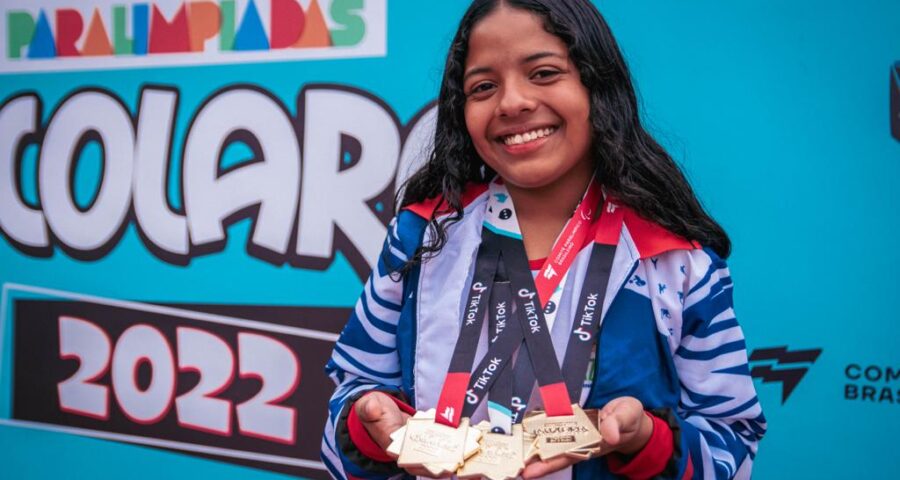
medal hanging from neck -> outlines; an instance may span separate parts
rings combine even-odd
[[[518,331],[508,326],[501,338],[492,338],[488,352],[477,368],[470,384],[464,416],[469,416],[488,390],[490,394],[488,411],[493,425],[497,431],[499,412],[508,412],[512,418],[506,422],[516,423],[524,411],[536,376],[546,411],[536,413],[525,420],[525,459],[530,458],[529,437],[536,437],[537,451],[544,460],[564,454],[583,460],[599,452],[596,411],[585,412],[571,400],[580,398],[587,368],[593,349],[622,222],[622,211],[610,202],[605,203],[599,219],[594,221],[593,209],[599,204],[601,193],[599,186],[593,182],[555,243],[551,253],[538,273],[536,279],[532,279],[514,209],[507,193],[495,184],[491,186],[491,197],[485,224],[483,244],[497,245],[501,252],[501,266],[508,266],[516,307],[514,316],[521,323]],[[550,326],[557,313],[563,285],[578,252],[588,243],[593,243],[587,269],[575,312],[563,365],[564,378],[560,371],[550,337]],[[512,366],[507,364],[524,337],[525,343],[518,356],[515,375],[517,401],[509,400],[505,379],[513,375]],[[489,375],[491,368],[499,364],[497,374]],[[521,364],[527,366],[523,375],[519,372]],[[497,286],[494,294],[502,290]]]
[[[495,479],[514,477],[521,469],[513,458],[522,458],[522,464],[535,453],[535,444],[543,460],[567,453],[581,459],[591,454],[599,443],[596,421],[570,400],[581,387],[597,330],[610,268],[621,225],[621,213],[608,203],[604,207],[611,215],[601,215],[601,222],[592,222],[594,207],[600,202],[600,187],[594,182],[564,229],[535,281],[532,277],[509,196],[502,185],[493,183],[472,283],[466,299],[460,333],[436,410],[418,414],[410,419],[409,424],[391,436],[394,442],[388,450],[398,456],[399,466],[423,466],[435,474],[453,472],[458,465],[467,464],[457,472],[463,476],[483,475]],[[568,373],[570,364],[579,374],[563,376],[558,365],[543,310],[552,297],[558,306],[562,282],[582,246],[591,239],[595,241],[564,364]],[[524,384],[530,393],[536,377],[546,411],[529,416],[523,427],[513,422],[524,409],[524,403],[511,400],[513,369],[509,363],[524,338],[517,362],[528,364],[527,379],[521,380],[518,363],[515,372],[516,391]],[[473,376],[470,372],[489,300],[491,304],[490,349]],[[469,428],[467,418],[489,390],[491,398],[488,411],[493,421]],[[508,268],[511,283],[505,281],[501,258]],[[471,448],[473,437],[481,447]],[[504,309],[509,320],[501,319]]]
[[[458,478],[486,478],[490,480],[502,480],[514,478],[525,468],[526,456],[533,447],[534,438],[525,436],[522,424],[512,424],[510,408],[513,387],[512,369],[507,367],[513,351],[522,340],[519,322],[513,316],[511,288],[501,260],[496,275],[491,297],[488,329],[489,349],[479,368],[475,369],[466,397],[463,414],[466,418],[470,416],[482,397],[474,393],[476,389],[489,392],[488,411],[490,422],[484,421],[474,426],[482,432],[479,451],[465,462],[457,472]]]
[[[568,453],[579,456],[598,446],[601,440],[596,426],[578,404],[572,402],[570,394],[558,363],[544,312],[551,295],[559,286],[585,241],[590,238],[594,209],[599,203],[601,188],[593,181],[585,196],[564,228],[535,280],[532,276],[524,246],[512,208],[506,208],[488,218],[499,220],[495,225],[489,222],[483,243],[496,244],[501,252],[513,287],[513,294],[527,351],[545,410],[523,419],[524,430],[536,437],[538,453],[543,461]],[[590,356],[589,347],[578,353]]]
[[[418,413],[409,419],[406,425],[390,436],[393,441],[387,451],[398,456],[397,463],[400,467],[423,467],[436,476],[454,472],[470,457],[478,451],[481,433],[479,429],[469,428],[468,419],[461,416],[464,397],[481,332],[499,258],[499,251],[494,246],[482,243],[478,250],[473,280],[468,292],[460,331],[451,361],[450,368],[445,380],[437,410]]]

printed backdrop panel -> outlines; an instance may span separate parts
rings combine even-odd
[[[328,477],[317,452],[332,384],[322,369],[381,247],[397,187],[429,151],[443,58],[466,2],[387,0],[11,0],[0,6],[0,447],[3,478],[95,478]],[[899,234],[900,112],[900,3],[887,1],[735,1],[597,0],[629,61],[644,107],[644,120],[684,168],[704,203],[732,236],[736,308],[748,341],[752,373],[771,428],[754,463],[757,478],[885,478],[900,469],[890,433],[900,430],[900,364],[891,272],[900,268],[900,253],[890,241]]]

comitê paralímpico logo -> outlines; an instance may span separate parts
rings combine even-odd
[[[386,49],[386,2],[381,0],[158,0],[149,2],[138,0],[95,0],[67,5],[51,0],[29,1],[17,0],[3,5],[1,71],[56,70],[108,68],[140,66],[224,63],[267,60],[286,60],[376,56],[384,56]]]

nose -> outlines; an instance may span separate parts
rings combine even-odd
[[[522,113],[533,111],[537,103],[531,91],[526,84],[515,80],[504,82],[500,89],[500,97],[497,106],[497,113],[503,117],[514,117]]]

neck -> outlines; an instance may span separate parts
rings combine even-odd
[[[517,216],[519,220],[525,219],[529,220],[540,219],[550,220],[555,219],[564,221],[568,220],[583,197],[591,178],[572,184],[568,181],[567,184],[553,185],[536,189],[522,188],[511,185],[506,186],[514,202]]]
[[[552,184],[538,188],[521,188],[507,183],[507,189],[515,205],[516,213],[527,255],[530,260],[546,258],[549,254],[554,242],[581,200],[591,180],[590,174],[581,176],[570,176]]]

